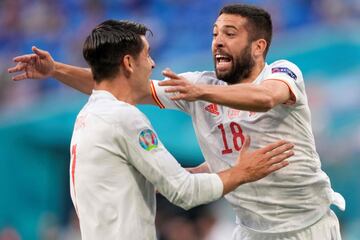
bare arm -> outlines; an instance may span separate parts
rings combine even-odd
[[[288,101],[290,97],[290,93],[289,89],[286,84],[280,81],[272,80],[268,80],[259,85],[249,84],[237,84],[229,86],[220,86],[204,85],[198,86],[202,89],[202,93],[199,97],[199,99],[215,103],[237,109],[250,111],[263,112],[267,111],[279,104],[284,103]]]
[[[175,92],[178,94],[171,98],[176,101],[181,99],[189,101],[203,100],[223,105],[242,110],[262,112],[267,111],[279,104],[287,102],[292,96],[288,86],[283,81],[271,80],[265,80],[261,85],[247,84],[237,84],[229,86],[205,85],[197,85],[192,83],[170,71],[164,71],[163,74],[170,79],[162,82],[158,85],[170,87],[165,91],[171,93]]]
[[[90,95],[92,90],[94,86],[94,82],[92,73],[90,69],[88,68],[83,68],[69,65],[58,62],[55,62],[55,68],[51,75],[51,76],[68,86],[86,94]]]
[[[15,81],[18,81],[28,79],[38,79],[40,80],[52,77],[58,80],[64,84],[79,91],[89,95],[94,87],[94,82],[92,73],[90,69],[70,65],[58,62],[54,60],[49,52],[33,47],[32,48],[33,53],[24,55],[18,56],[13,59],[17,65],[8,69],[8,73],[17,73],[11,78]],[[140,104],[149,104],[156,105],[152,97],[149,85],[149,92],[141,100]]]
[[[69,65],[54,61],[52,57],[49,52],[39,49],[35,47],[32,47],[33,54],[29,54],[15,57],[13,61],[18,64],[14,67],[8,69],[8,73],[17,73],[12,79],[16,81],[27,79],[45,79],[50,77],[54,77],[61,82],[86,94],[90,94],[94,84],[92,74],[89,68],[83,68]]]

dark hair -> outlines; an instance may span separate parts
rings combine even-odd
[[[222,14],[232,14],[239,15],[247,19],[247,23],[246,28],[248,32],[249,36],[249,40],[252,41],[263,38],[267,41],[267,46],[264,53],[264,57],[266,56],[270,46],[272,37],[272,22],[271,17],[269,13],[263,9],[254,6],[242,4],[230,4],[232,5],[227,5],[222,8],[219,13],[219,17]]]
[[[127,21],[108,20],[95,27],[85,41],[83,48],[83,55],[88,64],[89,64],[92,71],[94,80],[98,82],[106,78],[111,78],[117,75],[120,69],[119,66],[124,56],[128,54],[136,58],[144,48],[144,44],[141,39],[148,31],[151,32],[146,26],[138,23]]]

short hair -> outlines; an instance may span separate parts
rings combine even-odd
[[[144,36],[148,31],[151,32],[146,26],[138,23],[127,21],[107,20],[95,27],[85,41],[83,48],[83,55],[92,70],[93,77],[96,82],[100,82],[104,79],[108,78],[110,79],[116,76],[120,70],[119,66],[124,56],[128,54],[136,58],[137,58],[145,46],[140,36]]]
[[[272,37],[272,22],[271,17],[269,13],[263,9],[255,6],[243,4],[230,4],[232,5],[227,5],[222,8],[219,13],[219,16],[223,14],[230,14],[239,15],[247,19],[247,23],[246,27],[249,36],[249,40],[252,41],[263,38],[267,41],[267,46],[264,52],[264,57],[266,57],[271,43]]]

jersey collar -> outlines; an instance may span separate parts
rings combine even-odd
[[[266,62],[262,70],[257,77],[252,83],[254,84],[258,84],[264,77],[265,73],[268,68],[268,66],[269,66]]]

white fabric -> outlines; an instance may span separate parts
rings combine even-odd
[[[94,91],[87,103],[78,115],[71,142],[71,152],[72,156],[70,168],[71,190],[71,196],[79,218],[82,237],[83,240],[116,239],[156,239],[154,220],[156,203],[154,187],[173,203],[186,209],[221,198],[223,185],[217,174],[190,174],[180,166],[157,138],[150,139],[154,144],[147,150],[140,145],[141,132],[148,131],[155,133],[148,119],[135,107],[126,103],[119,101],[107,91]]]
[[[307,228],[295,231],[282,233],[279,234],[275,233],[266,233],[256,232],[248,229],[239,225],[234,230],[232,238],[234,240],[341,240],[341,237],[339,223],[337,218],[333,211],[329,210],[318,222],[317,222]]]
[[[188,102],[184,101],[172,101],[169,94],[163,91],[167,88],[158,86],[158,81],[153,81],[156,93],[162,104],[169,108],[181,110],[191,115],[195,131],[203,154],[212,171],[217,172],[229,168],[237,158],[238,152],[241,148],[245,133],[251,137],[251,149],[257,149],[281,139],[287,140],[293,143],[295,155],[291,157],[289,166],[274,173],[256,182],[244,184],[231,193],[225,196],[235,209],[239,223],[251,229],[262,232],[285,232],[303,228],[312,224],[317,221],[326,213],[331,203],[344,201],[340,194],[335,198],[341,201],[335,201],[329,178],[321,169],[321,163],[317,152],[311,126],[311,118],[302,73],[296,65],[285,60],[281,60],[268,65],[266,65],[253,84],[259,84],[265,80],[274,79],[282,81],[288,85],[292,92],[293,98],[288,103],[279,105],[267,112],[256,113],[245,111],[241,111],[203,101]],[[214,72],[189,72],[180,75],[197,84],[227,85],[222,81],[217,79]]]

